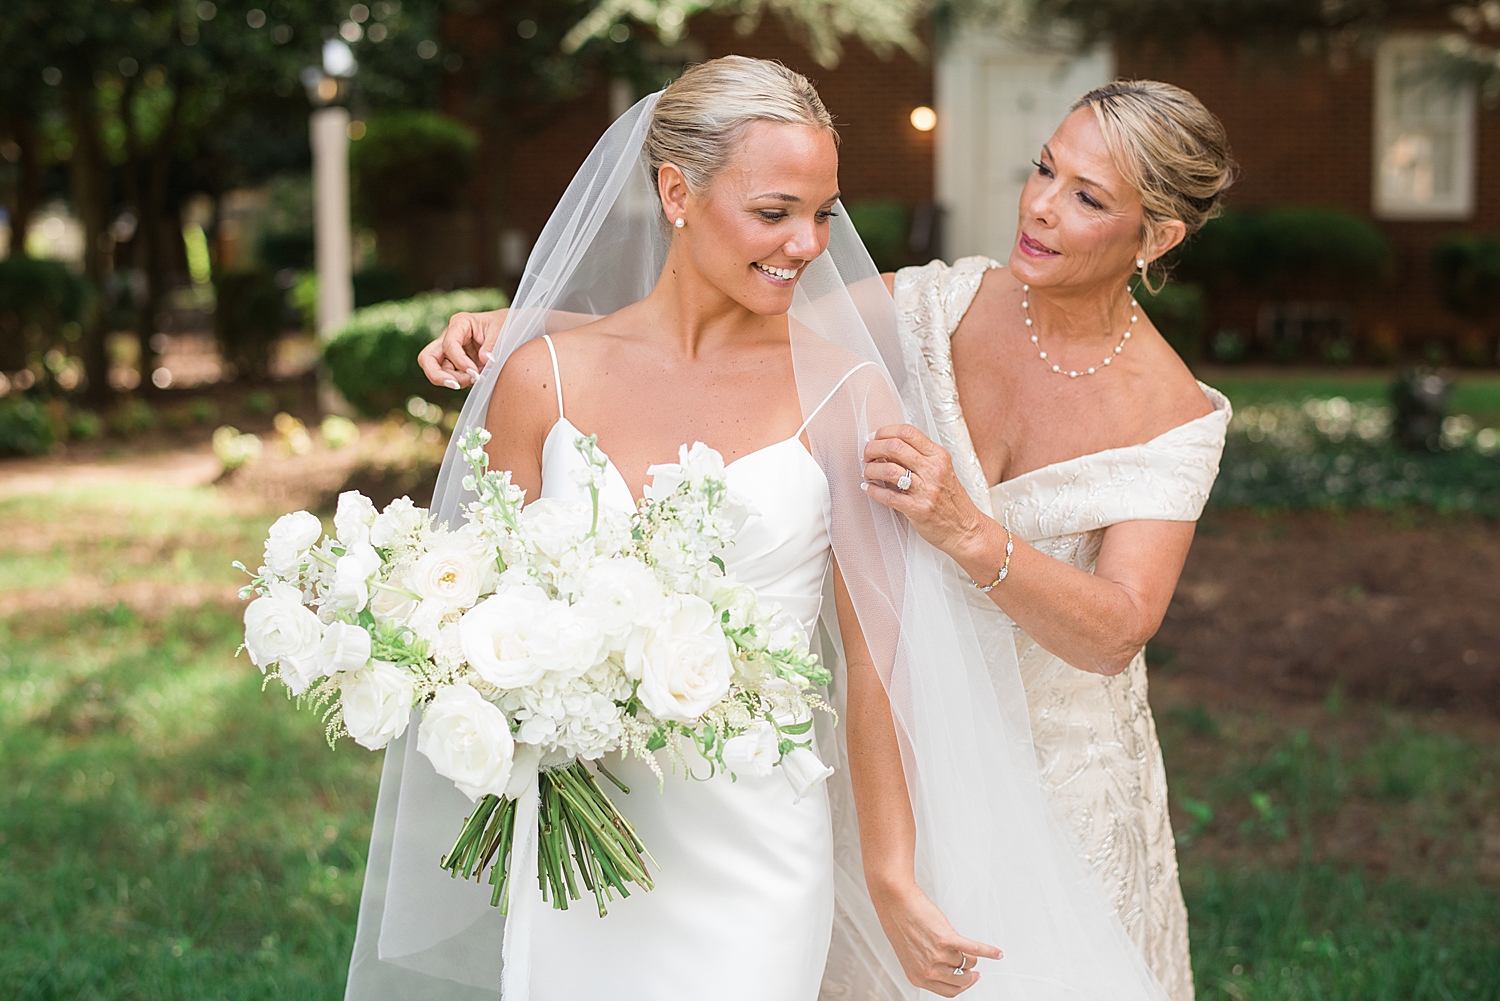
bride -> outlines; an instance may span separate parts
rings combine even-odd
[[[492,467],[510,469],[530,496],[570,497],[579,490],[573,438],[590,432],[611,460],[603,502],[631,507],[654,462],[670,461],[680,445],[700,439],[724,453],[728,485],[755,507],[725,568],[794,615],[835,670],[828,697],[841,724],[816,733],[817,748],[834,775],[799,802],[779,776],[691,781],[669,774],[661,792],[644,764],[619,764],[634,792],[617,800],[662,864],[656,889],[613,904],[609,917],[536,907],[504,969],[496,943],[514,931],[472,888],[437,875],[432,860],[466,805],[408,745],[387,751],[347,996],[352,999],[492,999],[502,978],[539,998],[650,1001],[706,994],[729,999],[901,999],[919,989],[950,997],[1162,999],[1162,991],[1045,803],[1027,728],[1019,670],[1009,643],[983,645],[970,608],[946,586],[944,557],[863,492],[861,450],[876,428],[928,412],[921,382],[906,375],[888,294],[838,204],[836,132],[810,83],[778,64],[730,56],[696,67],[614,124],[584,165],[537,243],[519,293],[454,433],[482,422],[492,431]],[[466,499],[451,451],[433,501],[439,517],[453,517]]]

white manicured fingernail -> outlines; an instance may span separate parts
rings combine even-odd
[[[869,488],[869,484],[864,482],[860,483],[860,489],[867,492]]]
[[[876,437],[877,432],[873,431],[867,435],[867,441],[873,441]]]
[[[480,359],[483,363],[488,364],[492,356],[488,351],[482,350],[480,352]]]
[[[459,390],[461,387],[458,381],[450,377],[444,380],[444,384],[449,388],[453,390]]]
[[[480,371],[471,367],[466,370],[470,377],[477,381],[480,376]]]

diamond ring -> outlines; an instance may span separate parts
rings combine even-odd
[[[966,974],[967,970],[966,971],[967,958],[966,954],[961,953],[961,964],[952,971],[955,976],[961,976]]]
[[[910,489],[912,481],[912,472],[908,469],[903,469],[902,473],[895,483],[896,488],[900,491],[904,492]]]

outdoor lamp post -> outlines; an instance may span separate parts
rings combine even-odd
[[[352,254],[349,172],[349,110],[339,102],[347,98],[350,82],[358,67],[348,43],[336,38],[324,42],[321,66],[306,66],[301,77],[313,109],[309,122],[313,159],[314,193],[315,260],[318,283],[318,336],[324,341],[344,325],[353,311]],[[325,373],[319,379],[319,404],[325,412],[348,414],[351,407],[328,381]]]

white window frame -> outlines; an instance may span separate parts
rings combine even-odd
[[[1433,51],[1437,35],[1409,33],[1390,36],[1379,44],[1375,55],[1372,172],[1373,211],[1377,218],[1393,220],[1447,220],[1471,218],[1475,210],[1476,104],[1474,83],[1450,83],[1437,78],[1420,76],[1419,63]],[[1421,171],[1422,145],[1435,139],[1451,142],[1452,155],[1447,190],[1434,190],[1426,196],[1411,193],[1412,183],[1394,182],[1387,167],[1392,158],[1402,156],[1401,145],[1405,145],[1408,162],[1415,158]],[[1438,98],[1436,107],[1411,107],[1422,98],[1412,92],[1419,88],[1432,88],[1428,95]],[[1429,165],[1427,185],[1434,184]]]

